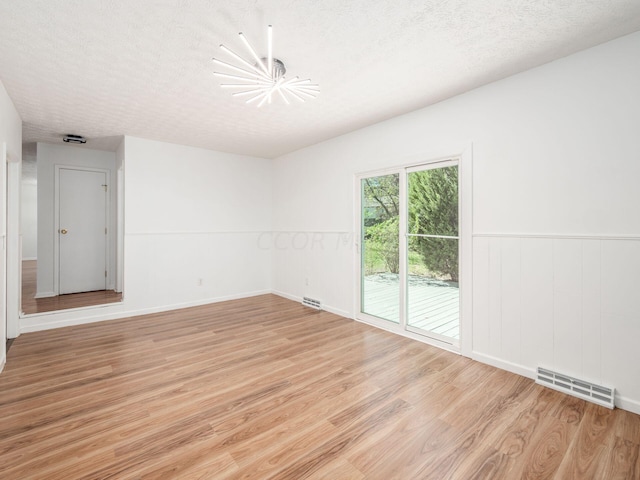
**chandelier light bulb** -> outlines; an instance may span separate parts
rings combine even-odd
[[[298,76],[289,79],[285,78],[286,69],[284,63],[273,56],[273,37],[272,28],[270,24],[267,29],[267,57],[260,57],[241,31],[239,35],[242,41],[254,63],[242,57],[228,48],[221,44],[220,49],[239,64],[230,63],[214,58],[213,62],[217,65],[233,71],[233,74],[221,72],[214,72],[215,76],[225,80],[232,80],[234,83],[221,83],[222,88],[239,90],[231,94],[234,96],[251,96],[245,103],[250,104],[256,102],[259,108],[266,103],[271,103],[276,95],[288,105],[290,103],[289,99],[293,98],[303,102],[307,99],[316,97],[320,90],[318,84],[313,84],[310,79],[301,80]]]

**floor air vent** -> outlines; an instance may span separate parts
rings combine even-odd
[[[546,369],[538,367],[537,370],[536,383],[592,402],[611,409],[614,409],[614,403],[615,389],[597,385]]]
[[[321,310],[321,303],[319,300],[310,298],[308,297],[303,297],[303,301],[302,304],[309,307],[319,310]]]

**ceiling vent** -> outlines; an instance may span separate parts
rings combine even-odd
[[[84,144],[86,143],[86,139],[84,137],[77,135],[68,134],[63,137],[63,141],[67,143]]]
[[[562,374],[538,367],[537,370],[536,383],[560,391],[611,409],[614,409],[614,401],[615,389],[598,385],[566,375]]]

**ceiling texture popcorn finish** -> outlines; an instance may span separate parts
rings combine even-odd
[[[61,142],[63,134],[74,132],[87,138],[89,148],[114,149],[121,134],[196,146],[226,152],[272,158],[430,104],[640,29],[640,2],[636,0],[447,0],[296,0],[229,0],[221,3],[208,0],[23,0],[0,2],[0,77],[24,122],[24,142],[44,141]],[[274,102],[265,109],[239,101],[218,85],[211,60],[222,42],[237,53],[244,48],[237,34],[241,30],[253,46],[262,46],[265,25],[273,25],[278,38],[276,55],[292,72],[304,74],[322,86],[322,94],[308,102]]]

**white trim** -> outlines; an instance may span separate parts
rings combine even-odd
[[[413,335],[421,334],[416,330],[412,331],[408,329],[409,324],[407,316],[408,304],[408,275],[408,240],[407,236],[408,230],[408,205],[409,201],[408,180],[408,175],[411,170],[406,168],[399,171],[399,249],[399,276],[400,280],[399,284],[400,290],[399,319],[398,329],[408,334]],[[367,315],[359,309],[358,313],[364,314],[361,320],[367,321]],[[431,337],[435,340],[440,340],[436,337]],[[459,348],[456,345],[451,348]],[[363,213],[359,210],[358,215]],[[391,323],[388,327],[392,327]]]
[[[37,261],[37,257],[24,257],[23,256],[22,261]]]
[[[392,322],[378,323],[370,322],[361,318],[356,317],[354,320],[361,323],[398,335],[426,344],[437,347],[450,352],[460,355],[460,351],[458,347],[449,343],[443,342],[433,337],[431,337],[421,334],[417,334],[401,328],[397,328],[400,325]]]
[[[473,157],[473,145],[469,144],[459,155],[459,233],[459,269],[460,303],[460,353],[465,356],[470,357],[473,349],[473,253]]]
[[[62,308],[57,310],[53,310],[35,313],[28,313],[21,312],[20,316],[21,320],[41,317],[45,317],[53,316],[61,314],[66,314],[80,311],[101,309],[114,307],[115,306],[119,306],[123,304],[124,298],[123,299],[109,303],[100,304],[84,306],[72,308]]]
[[[5,354],[0,360],[0,372],[1,374],[6,364],[6,351],[7,350],[5,350]],[[6,349],[6,339],[5,340],[5,348]]]
[[[107,189],[105,192],[105,228],[111,231],[111,190],[112,186],[111,171],[108,169],[69,165],[59,164],[54,164],[54,247],[53,251],[54,267],[54,278],[53,290],[57,296],[60,291],[60,240],[59,235],[60,227],[60,170],[72,170],[86,172],[93,172],[104,173]],[[111,232],[105,237],[105,270],[107,274],[105,278],[105,290],[110,289],[107,287],[113,287],[113,273],[110,268],[111,264],[111,246],[113,233]]]
[[[453,155],[443,159],[431,160],[408,167],[404,168],[406,174],[447,167],[454,166],[459,166],[459,160],[458,155]]]
[[[56,293],[51,291],[49,292],[40,292],[35,294],[34,298],[38,299],[39,298],[46,298],[55,297],[56,295]]]
[[[478,232],[473,232],[473,238],[525,238],[548,239],[563,239],[586,240],[608,240],[631,241],[640,241],[640,235],[628,234],[613,235],[601,234],[550,234],[516,233],[500,233]]]
[[[317,231],[319,232],[311,231],[308,232],[304,231],[274,231],[270,230],[256,231],[244,231],[238,230],[236,231],[161,231],[139,232],[126,232],[124,236],[144,236],[167,235],[205,235],[228,234],[266,234],[289,233],[350,233],[348,232],[343,232]]]
[[[621,396],[616,393],[615,398],[615,406],[624,410],[640,415],[640,401],[631,399],[631,398]]]
[[[506,371],[526,377],[534,380],[536,376],[536,370],[525,366],[510,362],[504,360],[496,357],[473,351],[471,355],[471,359]]]
[[[8,333],[9,327],[9,309],[7,303],[8,282],[7,267],[8,260],[7,249],[7,240],[6,235],[8,219],[8,200],[7,177],[9,169],[6,163],[8,158],[6,142],[2,142],[0,150],[0,159],[2,166],[0,185],[3,201],[5,205],[4,211],[0,212],[0,238],[2,246],[2,260],[0,264],[0,283],[2,286],[2,291],[0,291],[0,322],[2,322],[2,328],[4,331],[0,336],[0,340],[4,343],[0,347],[0,355],[2,355],[0,363],[0,372],[3,369],[6,357],[6,341],[9,337]]]
[[[116,170],[116,231],[115,270],[113,289],[119,293],[123,293],[124,289],[124,242],[125,224],[124,219],[125,215],[124,202],[124,197],[125,193],[124,186],[124,170],[122,165],[121,168]]]
[[[47,323],[35,323],[39,318],[45,318],[49,315],[61,314],[61,311],[56,311],[23,316],[20,333],[27,333],[48,330],[56,328],[86,324],[104,321],[119,319],[192,307],[252,297],[272,293],[269,289],[238,294],[211,298],[194,301],[138,309],[125,311],[103,315],[93,315],[79,318],[69,319],[64,319]],[[78,311],[83,311],[94,312],[101,309],[112,307],[115,305],[123,305],[123,301],[113,304],[104,304],[92,307],[83,307],[75,309],[64,310],[63,313]],[[31,319],[32,323],[28,323]]]
[[[22,281],[21,249],[20,226],[21,169],[22,165],[19,161],[7,163],[6,182],[7,197],[5,255],[6,263],[6,279],[5,284],[6,294],[5,298],[7,338],[15,338],[19,336],[19,327],[20,323],[19,316],[21,307]]]

